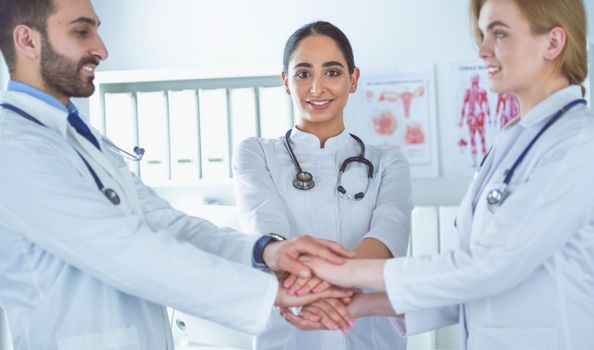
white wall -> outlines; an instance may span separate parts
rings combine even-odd
[[[2,54],[0,54],[0,90],[4,90],[8,81],[9,77],[8,74],[8,70]]]
[[[420,179],[414,181],[414,200],[417,205],[456,205],[461,198],[471,178],[457,178],[453,163],[448,161],[457,150],[451,138],[459,134],[452,120],[452,99],[450,93],[450,63],[476,57],[476,51],[471,41],[466,0],[367,0],[329,0],[325,1],[303,0],[296,2],[273,0],[225,0],[213,1],[179,0],[157,0],[95,1],[95,7],[103,23],[101,33],[110,52],[110,57],[99,69],[106,70],[176,68],[200,68],[234,66],[277,66],[281,71],[282,51],[287,37],[302,24],[318,19],[327,20],[339,26],[349,37],[354,48],[356,61],[363,75],[389,73],[400,67],[430,63],[436,65],[440,169],[440,177],[436,179]],[[347,113],[347,121],[356,118],[351,109]],[[589,21],[594,24],[594,14],[590,10]]]

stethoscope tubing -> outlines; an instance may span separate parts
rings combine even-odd
[[[120,199],[117,193],[112,189],[106,188],[101,180],[97,174],[88,162],[78,150],[74,149],[83,162],[93,178],[99,191],[103,193],[114,205],[120,204]],[[2,103],[0,107],[7,109],[16,113],[26,119],[36,124],[47,128],[47,126],[36,118],[19,108],[15,106],[10,104]]]
[[[496,207],[500,206],[508,198],[510,194],[509,190],[507,189],[511,181],[516,170],[525,158],[529,151],[541,136],[569,110],[579,104],[585,104],[587,103],[585,99],[577,99],[567,104],[554,114],[538,132],[509,169],[505,171],[505,177],[503,181],[503,185],[500,189],[496,189],[489,191],[486,198],[488,207],[491,212],[494,212]],[[491,148],[487,154],[483,159],[480,166],[482,167],[492,148]]]
[[[513,176],[515,171],[522,162],[530,150],[536,142],[548,128],[549,128],[556,122],[568,111],[574,107],[579,104],[585,104],[588,102],[584,99],[577,99],[569,103],[556,112],[539,131],[524,150],[521,154],[516,160],[512,166],[507,172],[503,182],[505,185],[509,185]]]
[[[370,181],[373,177],[374,171],[374,166],[372,162],[365,158],[365,152],[366,150],[364,142],[356,135],[349,133],[349,134],[360,146],[361,151],[360,151],[359,155],[345,159],[342,163],[337,178],[337,188],[336,188],[340,195],[350,199],[359,200],[363,198],[369,187]],[[367,174],[368,180],[364,192],[357,193],[352,197],[341,184],[342,175],[346,170],[347,166],[352,162],[359,162],[364,164],[367,168]],[[303,171],[290,143],[290,136],[293,129],[289,129],[286,133],[284,139],[284,143],[298,173],[293,181],[293,186],[300,190],[309,190],[315,186],[312,173]],[[301,180],[302,177],[307,177],[306,181]]]

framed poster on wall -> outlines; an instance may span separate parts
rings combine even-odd
[[[465,61],[452,64],[451,69],[452,98],[454,109],[451,113],[450,122],[455,125],[454,129],[459,131],[447,136],[451,146],[458,149],[451,161],[455,162],[456,176],[470,176],[475,171],[492,144],[497,133],[514,117],[519,113],[518,103],[513,93],[494,93],[489,90],[488,75],[488,69],[482,61]]]
[[[358,90],[358,109],[360,118],[357,119],[356,132],[368,143],[379,147],[396,148],[400,149],[410,163],[412,176],[417,178],[422,177],[438,177],[438,169],[435,86],[435,74],[433,64],[422,67],[399,71],[391,75],[366,77],[360,80]]]
[[[588,76],[584,82],[584,86],[586,89],[586,100],[588,100],[588,106],[592,107],[592,101],[594,101],[594,74],[592,74],[592,68],[594,68],[594,36],[590,36],[588,39]]]

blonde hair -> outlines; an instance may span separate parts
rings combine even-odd
[[[570,84],[579,85],[584,81],[588,72],[587,43],[587,24],[586,13],[583,0],[513,0],[530,23],[534,34],[544,34],[556,27],[560,27],[565,30],[567,39],[563,50],[557,61],[559,72],[569,80]],[[478,27],[478,20],[481,8],[487,0],[470,0],[470,14],[476,43],[480,46],[483,40],[483,36]]]

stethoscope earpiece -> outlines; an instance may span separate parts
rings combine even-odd
[[[141,161],[145,152],[144,148],[137,146],[136,145],[133,149],[134,154],[129,153],[129,152],[124,150],[116,145],[110,140],[103,136],[102,137],[103,144],[107,146],[110,150],[126,159],[137,162]]]

